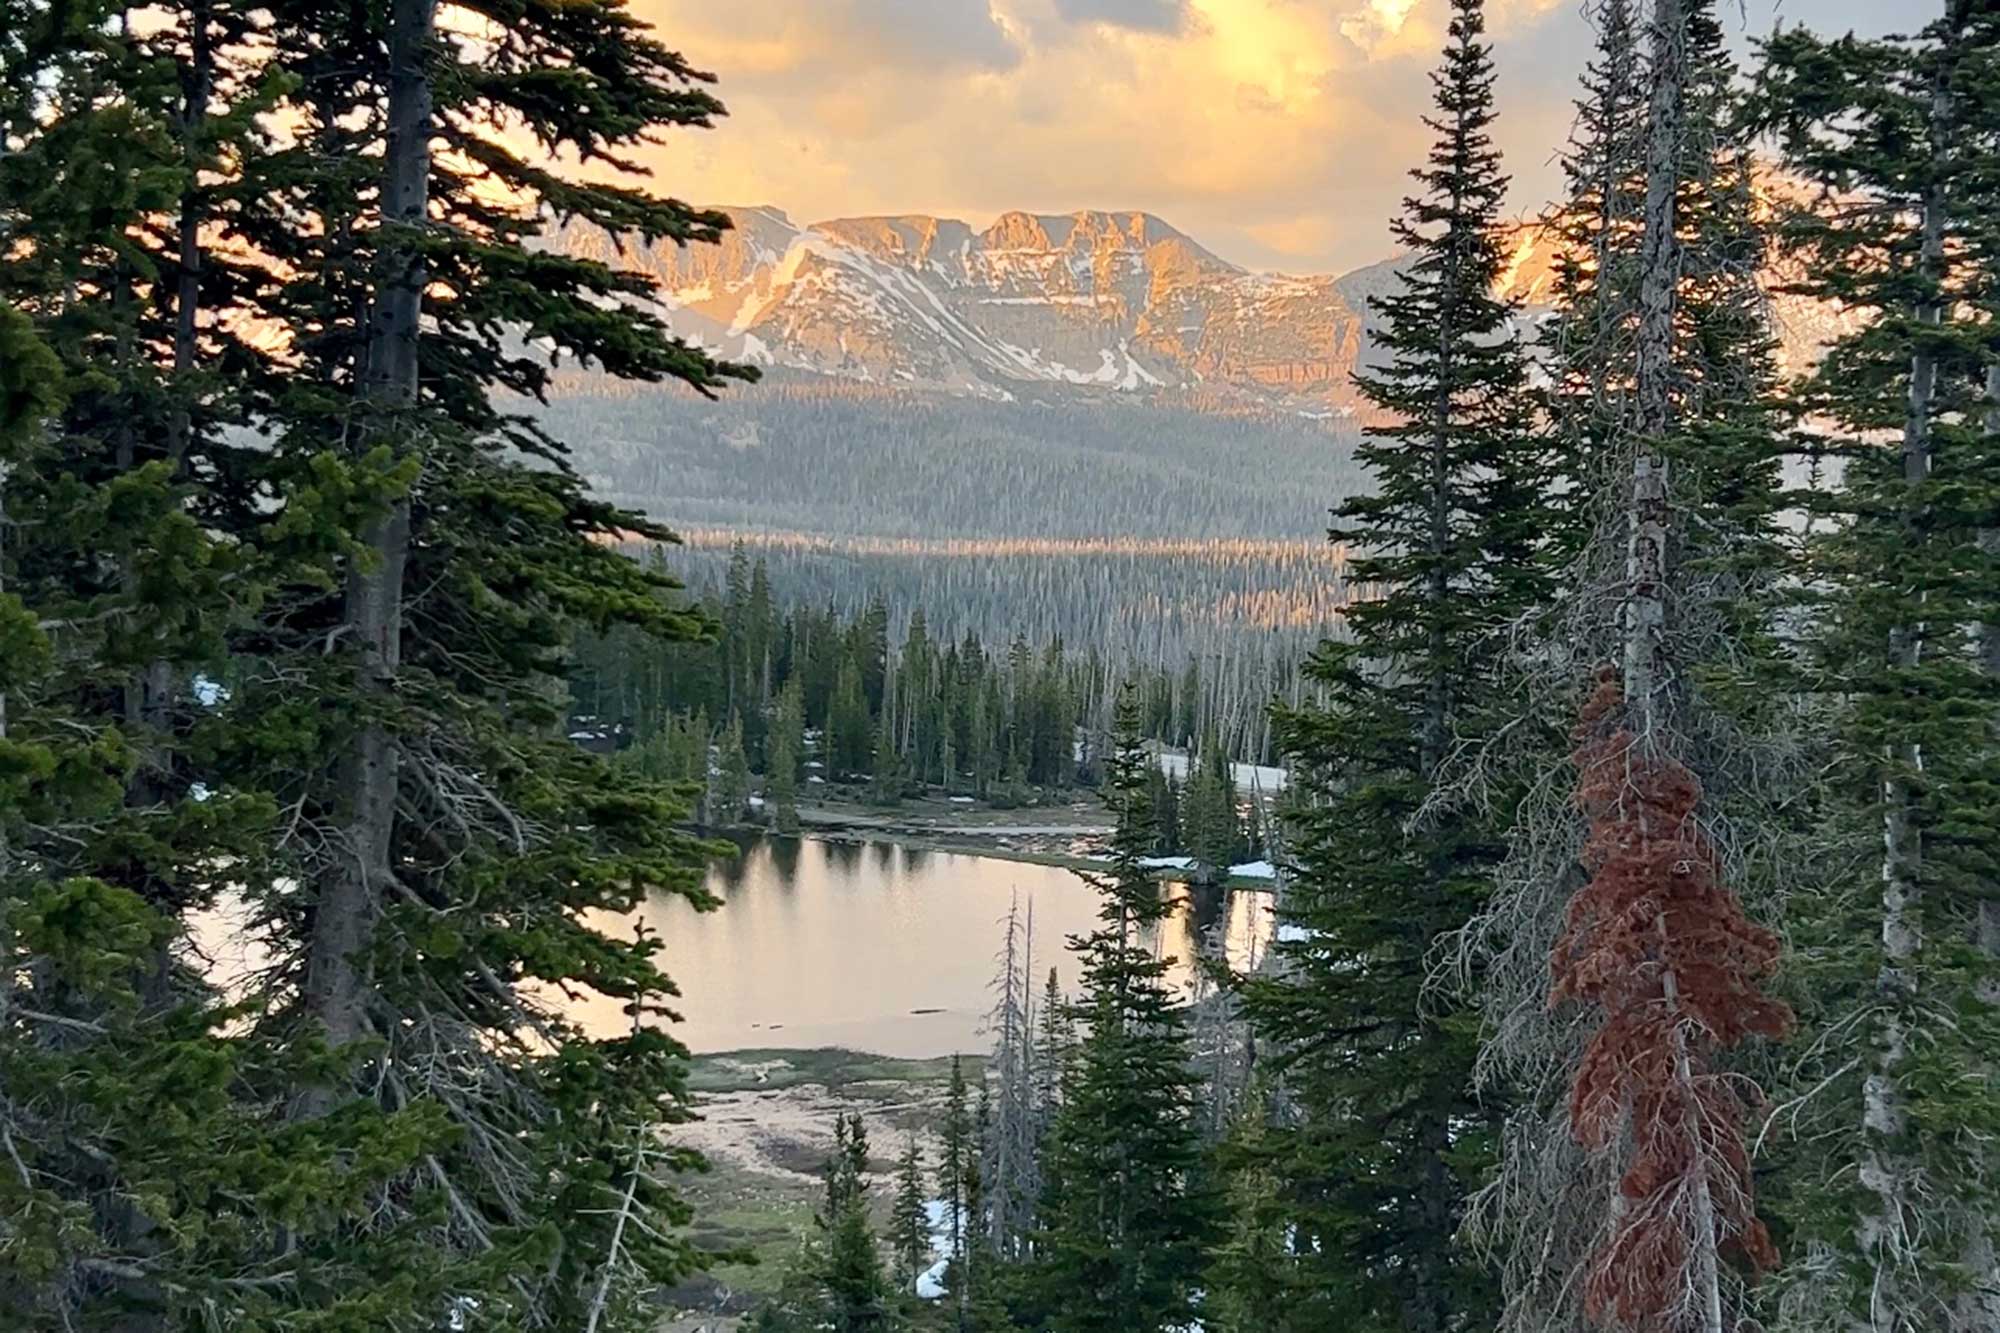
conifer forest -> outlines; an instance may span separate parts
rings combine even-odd
[[[680,169],[754,156],[764,66],[712,69],[692,37],[770,21],[762,60],[822,19],[849,41],[876,8],[913,44],[956,30],[957,0],[752,3],[684,35],[664,0],[0,0],[0,1331],[67,1333],[2000,1333],[2000,0],[1908,0],[1877,36],[1808,1],[1747,32],[1735,0],[1387,0],[1330,6],[1351,44],[1426,27],[1388,264],[1329,284],[1237,269],[1145,214],[1064,257],[1097,216],[1015,221],[911,257],[914,216],[797,227],[773,211],[688,203]],[[980,1047],[908,1059],[815,1049],[689,1050],[676,1028],[705,998],[674,973],[752,891],[791,911],[825,884],[744,885],[748,851],[875,840],[911,848],[895,900],[977,856],[1061,872],[1084,926],[1018,894],[988,936],[928,942],[922,963],[992,978]],[[1059,24],[1164,43],[1306,4],[980,0],[977,21],[1023,43]],[[1559,7],[1583,37],[1574,68],[1513,69],[1502,27]],[[1508,90],[1561,79],[1568,136],[1518,155]],[[1111,331],[1101,357],[999,339],[1043,317]],[[1547,157],[1560,194],[1524,223],[1514,180]],[[773,987],[804,939],[729,954]],[[761,265],[720,321],[721,255]],[[832,175],[802,149],[745,176]],[[1780,311],[1820,311],[1809,347]],[[867,119],[833,98],[829,133]]]

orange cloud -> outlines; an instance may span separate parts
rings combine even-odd
[[[812,0],[633,0],[669,44],[718,74],[731,115],[716,131],[675,135],[652,159],[664,190],[703,202],[776,204],[802,220],[869,213],[940,212],[981,224],[1005,209],[1139,208],[1158,213],[1225,256],[1255,266],[1318,270],[1365,263],[1390,251],[1386,223],[1429,136],[1420,123],[1448,10],[1447,0]],[[1538,202],[1554,187],[1550,127],[1566,117],[1570,78],[1543,63],[1528,76],[1502,66],[1503,143],[1526,200]],[[1501,46],[1561,29],[1578,68],[1588,39],[1575,5],[1555,0],[1493,0],[1491,27]],[[1517,145],[1504,130],[1511,122],[1533,131]]]

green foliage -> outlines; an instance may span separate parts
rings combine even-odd
[[[1504,846],[1499,819],[1459,808],[1418,819],[1450,747],[1488,736],[1499,723],[1498,669],[1508,623],[1549,595],[1545,543],[1552,534],[1549,460],[1527,411],[1527,370],[1508,306],[1492,295],[1503,261],[1498,231],[1506,184],[1491,137],[1493,72],[1479,0],[1457,0],[1436,88],[1435,143],[1397,232],[1411,252],[1403,290],[1376,303],[1391,361],[1358,382],[1395,423],[1371,429],[1361,454],[1377,485],[1337,510],[1333,539],[1353,544],[1352,569],[1381,593],[1346,612],[1347,637],[1323,643],[1306,668],[1326,703],[1282,712],[1280,731],[1297,774],[1287,844],[1296,861],[1275,968],[1249,981],[1242,998],[1281,1092],[1271,1128],[1246,1156],[1237,1246],[1269,1246],[1279,1216],[1289,1238],[1276,1282],[1302,1325],[1427,1331],[1491,1323],[1499,1307],[1495,1275],[1456,1242],[1464,1203],[1494,1164],[1500,1103],[1474,1097],[1478,1020],[1427,986],[1432,948],[1469,923],[1487,899]],[[1237,1261],[1235,1298],[1254,1306],[1273,1298]]]
[[[907,1141],[899,1166],[891,1216],[890,1237],[898,1283],[906,1291],[911,1290],[918,1276],[928,1267],[931,1254],[931,1238],[921,1152],[913,1134]]]
[[[905,1326],[870,1223],[867,1184],[868,1142],[860,1115],[837,1116],[834,1152],[824,1168],[825,1199],[779,1296],[759,1312],[755,1327],[765,1333],[805,1333],[809,1330],[832,1330],[836,1333],[880,1333]]]
[[[1042,1155],[1043,1191],[1028,1285],[1048,1328],[1064,1333],[1160,1333],[1195,1320],[1207,1251],[1215,1236],[1217,1210],[1195,1116],[1196,1093],[1185,1007],[1164,983],[1167,964],[1155,954],[1148,935],[1169,911],[1143,862],[1155,832],[1147,795],[1148,756],[1137,739],[1137,705],[1128,693],[1119,703],[1117,748],[1108,765],[1108,780],[1118,820],[1108,873],[1093,880],[1100,896],[1100,927],[1072,943],[1082,962],[1085,990],[1074,1011],[1085,1031],[1073,1054],[1060,1063],[1064,1080]]]
[[[1751,110],[1810,194],[1779,219],[1795,292],[1841,303],[1860,316],[1792,396],[1810,462],[1833,482],[1795,497],[1815,518],[1801,619],[1799,692],[1817,696],[1832,746],[1817,815],[1841,858],[1791,909],[1804,1058],[1793,1074],[1802,1112],[1784,1144],[1777,1209],[1781,1243],[1821,1261],[1775,1285],[1800,1327],[1837,1327],[1861,1318],[1905,1327],[1976,1328],[2000,1311],[1990,1253],[1999,1234],[1990,1166],[2000,1074],[1991,1056],[1999,1022],[1993,885],[2000,844],[1992,799],[2000,708],[2000,573],[1991,536],[2000,496],[1996,488],[1995,272],[1993,94],[2000,86],[2000,22],[1987,6],[1955,3],[1911,37],[1826,39],[1796,28],[1769,41]]]

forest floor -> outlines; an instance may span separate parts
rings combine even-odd
[[[885,1224],[901,1154],[912,1135],[924,1154],[928,1181],[950,1075],[951,1059],[901,1060],[835,1049],[791,1050],[766,1049],[696,1056],[690,1076],[698,1119],[671,1131],[673,1142],[702,1151],[710,1170],[682,1180],[683,1192],[695,1211],[690,1237],[698,1247],[733,1257],[665,1295],[668,1316],[661,1333],[723,1333],[777,1288],[809,1227],[821,1193],[820,1169],[831,1151],[835,1114],[859,1113],[869,1134],[873,1202]],[[981,1074],[976,1060],[967,1060],[966,1078],[976,1086]]]

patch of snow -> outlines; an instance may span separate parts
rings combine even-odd
[[[953,796],[948,798],[948,803],[956,805],[972,805],[976,803],[974,798],[967,796]]]
[[[1190,868],[1194,863],[1194,858],[1190,856],[1160,856],[1141,859],[1139,863],[1142,867],[1157,869],[1171,869],[1184,870]]]
[[[1236,763],[1231,768],[1238,790],[1272,793],[1284,790],[1286,783],[1286,773],[1282,767]],[[1189,757],[1184,750],[1162,748],[1158,754],[1159,767],[1168,777],[1182,781],[1186,779],[1189,767]]]
[[[1232,877],[1262,879],[1275,879],[1276,873],[1274,864],[1266,859],[1232,865],[1229,869],[1229,873]]]

